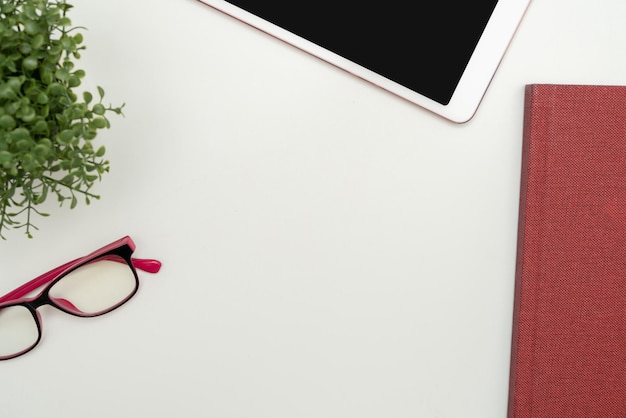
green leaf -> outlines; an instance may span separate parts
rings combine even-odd
[[[24,82],[26,78],[25,76],[14,76],[16,77],[11,77],[7,79],[7,84],[13,92],[19,93]]]
[[[30,132],[27,128],[23,127],[19,127],[15,129],[8,135],[8,138],[10,138],[12,142],[16,142],[21,140],[24,139],[30,139],[31,137]]]
[[[68,174],[60,180],[60,183],[64,185],[71,185],[74,181],[74,176],[70,174]]]
[[[61,39],[61,44],[62,46],[66,51],[71,52],[75,50],[76,48],[76,44],[74,39],[75,38],[66,36]]]
[[[80,78],[75,76],[74,74],[71,74],[68,79],[68,84],[70,88],[78,87],[81,83]]]
[[[106,109],[103,104],[98,103],[93,106],[92,111],[97,115],[104,115],[106,111]]]
[[[0,99],[16,99],[17,95],[14,90],[10,87],[8,83],[3,83],[5,84],[0,84]]]
[[[53,96],[59,96],[63,95],[66,91],[66,88],[60,83],[56,82],[51,84],[48,87],[48,93]]]
[[[58,20],[57,24],[60,26],[71,26],[71,20],[67,17],[62,17]]]
[[[24,55],[26,55],[30,54],[32,50],[32,46],[28,43],[22,43],[19,47],[20,53]]]
[[[32,141],[29,139],[19,139],[21,140],[17,141],[15,145],[17,149],[21,151],[25,151],[30,149],[32,145]],[[27,154],[23,156],[25,157],[23,158],[30,157],[30,154]]]
[[[31,43],[31,47],[36,50],[40,49],[44,44],[45,42],[45,38],[43,33],[38,33],[32,38]]]
[[[16,127],[16,123],[15,119],[10,115],[6,114],[2,116],[0,116],[0,128],[8,131],[13,129]]]
[[[37,96],[36,101],[39,104],[45,104],[49,102],[49,99],[46,93],[42,92],[39,92]]]
[[[36,34],[40,31],[40,27],[38,23],[37,22],[32,20],[29,20],[25,22],[24,23],[25,32],[32,35]]]
[[[99,117],[95,117],[97,118],[92,119],[89,124],[92,128],[98,129],[102,129],[107,127],[107,122],[105,118]]]
[[[51,150],[50,146],[46,144],[40,144],[42,143],[35,145],[32,150],[35,155],[39,157],[45,158],[46,157],[50,154]]]
[[[32,56],[30,56],[25,58],[22,62],[23,68],[27,70],[31,71],[36,69],[38,65],[38,61],[36,57]]]
[[[48,85],[52,83],[53,81],[53,71],[45,66],[41,66],[40,69],[40,74],[41,80],[44,84]]]
[[[35,120],[37,114],[36,113],[35,109],[33,107],[26,105],[28,106],[22,106],[19,112],[18,111],[18,116],[22,121],[27,122],[31,122]]]
[[[59,142],[63,144],[69,144],[72,139],[74,138],[74,134],[72,130],[68,129],[67,129],[58,134],[58,138]]]
[[[48,124],[44,119],[40,119],[34,124],[32,128],[32,132],[36,134],[48,134],[49,130]]]
[[[59,68],[55,73],[55,77],[59,80],[63,81],[67,81],[69,77],[70,74],[68,70],[64,68]]]
[[[13,158],[13,154],[7,151],[0,151],[0,164],[3,164],[9,161]]]

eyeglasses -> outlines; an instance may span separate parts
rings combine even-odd
[[[126,302],[137,292],[139,284],[136,268],[151,273],[157,273],[162,265],[158,260],[132,258],[132,254],[136,247],[131,238],[126,236],[85,256],[66,263],[28,282],[0,298],[0,360],[7,360],[27,353],[38,344],[42,336],[41,318],[37,308],[44,305],[50,305],[66,313],[81,317],[94,317],[110,312]],[[35,296],[29,297],[24,296],[45,285],[44,289]]]

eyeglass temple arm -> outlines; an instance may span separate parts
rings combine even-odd
[[[12,291],[1,297],[0,298],[0,303],[20,298],[34,290],[54,280],[59,274],[72,265],[81,260],[81,258],[79,258],[66,263],[35,278]],[[157,273],[161,267],[161,262],[153,259],[147,259],[131,258],[132,263],[135,268],[151,273]]]

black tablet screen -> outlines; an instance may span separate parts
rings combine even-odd
[[[449,102],[489,19],[498,0],[465,1],[421,1],[393,0],[376,3],[351,0],[302,2],[281,0],[227,0],[232,4],[379,74],[444,105]]]

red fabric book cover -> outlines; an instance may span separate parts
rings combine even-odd
[[[626,86],[533,84],[526,86],[515,297],[508,418],[626,417]]]

